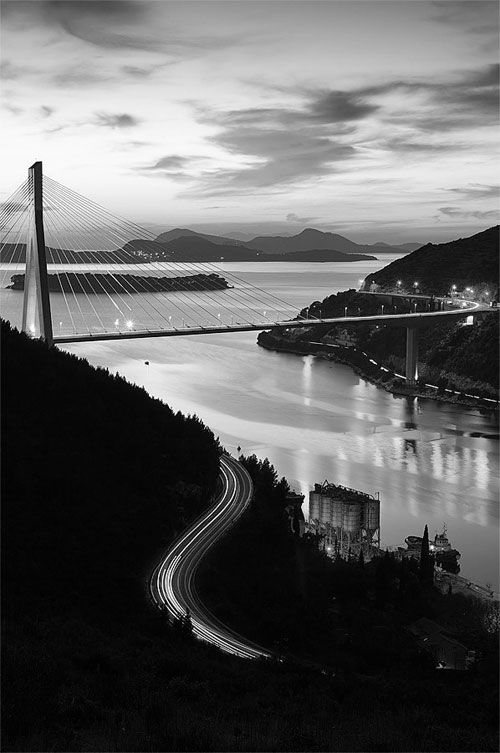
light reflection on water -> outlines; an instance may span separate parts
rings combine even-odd
[[[362,380],[347,367],[307,357],[269,352],[257,347],[255,333],[232,334],[200,337],[67,345],[66,349],[120,373],[171,405],[173,409],[200,416],[233,453],[240,444],[244,453],[268,456],[280,475],[285,475],[303,495],[317,482],[328,480],[381,495],[381,532],[383,545],[401,545],[408,534],[420,534],[426,522],[432,537],[445,520],[452,543],[462,554],[462,572],[478,582],[498,584],[498,419],[493,416],[438,403],[397,398]],[[337,290],[353,286],[374,267],[357,263],[338,266],[354,269],[336,269],[337,265],[263,265],[240,265],[239,274],[293,302],[298,309]]]

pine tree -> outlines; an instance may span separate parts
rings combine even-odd
[[[430,556],[429,547],[429,542],[428,527],[426,523],[424,530],[422,541],[420,560],[419,577],[423,583],[432,585],[433,580],[433,560]]]

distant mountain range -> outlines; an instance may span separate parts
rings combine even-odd
[[[235,240],[233,245],[228,238],[219,238],[220,244],[209,239],[217,236],[206,236],[189,231],[187,235],[178,235],[182,230],[169,231],[171,235],[164,233],[157,237],[156,241],[148,243],[146,253],[144,249],[144,240],[134,240],[127,244],[123,249],[136,255],[143,255],[147,253],[154,261],[189,262],[215,262],[224,261],[253,262],[297,262],[301,261],[318,262],[351,262],[365,260],[376,260],[375,256],[357,252],[355,248],[348,253],[338,250],[313,247],[286,252],[266,252],[239,242]],[[172,238],[166,241],[166,236]]]
[[[365,244],[358,244],[343,236],[333,233],[320,231],[313,228],[307,228],[295,236],[259,236],[249,240],[200,233],[187,229],[176,228],[157,236],[156,242],[166,243],[183,238],[201,238],[217,245],[229,246],[250,249],[267,254],[294,254],[298,252],[325,250],[337,251],[347,254],[358,253],[364,254],[403,253],[408,253],[420,247],[420,243],[407,243],[397,246],[381,242],[369,245]],[[325,257],[320,261],[327,261]]]
[[[382,269],[368,276],[364,282],[378,284],[383,289],[395,289],[399,279],[405,289],[410,289],[415,280],[419,283],[419,287],[424,293],[445,294],[456,284],[458,291],[468,287],[480,286],[489,288],[492,297],[497,294],[499,279],[499,234],[500,226],[494,226],[486,230],[466,238],[461,238],[447,243],[437,244],[428,243],[410,254],[391,263]]]
[[[420,245],[412,242],[397,246],[381,242],[369,245],[358,244],[343,236],[310,228],[292,236],[260,236],[247,241],[229,237],[201,233],[185,228],[176,228],[159,234],[154,240],[144,239],[134,239],[114,251],[76,251],[69,249],[62,250],[47,247],[47,262],[52,263],[109,262],[113,253],[113,262],[143,263],[148,261],[203,262],[235,261],[242,262],[269,261],[304,262],[350,262],[375,259],[382,254],[391,253],[407,254]],[[25,258],[25,244],[6,244],[2,247],[0,261],[24,262]]]

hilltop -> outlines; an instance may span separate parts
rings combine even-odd
[[[407,250],[401,247],[384,244],[369,245],[358,244],[341,235],[329,232],[325,232],[312,228],[307,228],[293,236],[260,236],[245,242],[246,246],[269,253],[284,253],[291,254],[302,251],[306,251],[314,249],[331,250],[339,251],[347,254],[368,252],[387,253],[407,253]]]
[[[499,226],[495,226],[472,236],[441,244],[430,243],[395,261],[366,278],[365,283],[375,282],[383,289],[396,289],[398,280],[402,282],[402,288],[411,289],[415,280],[419,283],[419,289],[423,292],[446,296],[452,285],[456,285],[458,290],[462,290],[466,287],[475,285],[490,287],[492,295],[497,290],[499,278]]]
[[[161,233],[155,240],[159,243],[166,243],[184,237],[195,237],[202,238],[217,245],[227,245],[232,246],[245,245],[243,242],[235,238],[231,238],[227,237],[202,233],[188,229],[175,228],[171,230]]]

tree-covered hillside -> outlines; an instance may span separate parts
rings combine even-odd
[[[88,362],[31,339],[2,322],[2,572],[7,615],[26,609],[44,612],[55,608],[79,615],[90,610],[101,616],[126,612],[144,601],[146,580],[154,560],[176,532],[209,501],[218,475],[218,447],[211,432],[197,419],[173,413],[166,405],[149,397],[146,392],[103,370],[89,367]]]
[[[498,391],[499,381],[498,365],[499,359],[499,319],[496,312],[484,314],[484,321],[479,320],[472,326],[463,326],[462,322],[455,324],[432,324],[419,330],[419,354],[420,374],[433,384],[439,381],[459,391],[472,392],[483,397],[495,398]],[[340,329],[347,329],[357,340],[359,348],[396,371],[404,370],[406,339],[406,327],[361,325],[333,328],[326,323],[288,331],[282,327],[258,334],[258,344],[271,348],[279,346],[302,353],[318,351],[318,342],[328,334],[334,335]],[[300,316],[306,318],[329,318],[364,315],[376,315],[381,313],[381,303],[373,296],[367,296],[352,289],[329,296],[322,301],[315,301],[301,311]],[[363,372],[371,368],[364,358],[360,362],[354,350],[338,352],[330,348],[328,355],[354,365]],[[386,305],[385,310],[394,313],[409,313],[408,302],[402,300],[394,307]],[[420,300],[415,311],[425,311],[427,303]],[[309,351],[308,342],[316,343]]]
[[[403,289],[413,291],[414,281],[418,282],[420,290],[425,293],[432,293],[436,295],[446,295],[452,286],[456,284],[458,291],[470,286],[489,287],[491,296],[495,294],[499,281],[499,225],[472,236],[441,244],[428,244],[368,276],[365,283],[375,282],[383,289],[397,290],[397,281],[401,281]]]

